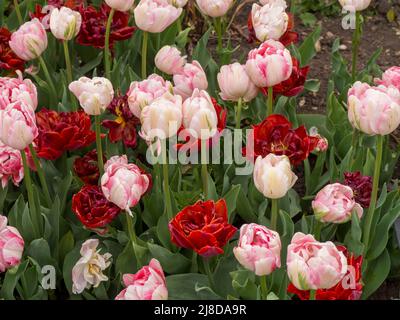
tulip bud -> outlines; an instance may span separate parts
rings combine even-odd
[[[387,135],[393,132],[400,124],[400,91],[396,88],[392,86],[388,88],[383,86],[376,87],[372,87],[365,83],[356,82],[348,93],[348,117],[352,126],[368,135]]]
[[[24,248],[24,241],[17,229],[11,226],[7,226],[7,217],[0,215],[0,272],[5,272],[6,270],[16,266],[20,263],[22,256]]]
[[[264,158],[260,156],[256,159],[253,175],[255,186],[266,197],[272,199],[278,199],[284,197],[288,191],[292,188],[297,180],[297,176],[292,172],[290,162],[288,156],[277,156],[271,153]]]
[[[257,4],[253,4],[251,15],[252,15],[252,19],[253,27],[255,31],[257,39],[263,42],[270,39],[279,40],[284,33],[286,32],[288,25],[289,18],[285,11],[285,8],[280,6],[267,5],[261,6]]]
[[[288,79],[292,72],[293,62],[289,51],[280,42],[273,40],[269,40],[261,44],[259,48],[250,51],[246,65],[246,70],[251,80],[259,87],[272,87]]]
[[[179,73],[183,71],[183,68],[186,63],[186,56],[182,57],[181,52],[175,47],[168,46],[164,46],[164,47],[160,49],[155,58],[155,63],[158,69],[167,74],[171,75]]]
[[[224,16],[231,7],[233,3],[233,0],[196,0],[196,2],[203,14],[215,18]]]
[[[203,90],[195,89],[191,98],[189,98],[184,102],[183,107],[183,124],[186,129],[192,129],[195,133],[195,137],[199,138],[203,140],[207,140],[216,134],[217,130],[218,118],[213,104],[211,98],[207,92]]]
[[[371,1],[372,0],[339,0],[339,1],[341,5],[344,9],[352,12],[356,11],[360,11],[364,10],[370,5]]]
[[[254,272],[258,276],[270,275],[275,269],[281,267],[281,261],[280,257],[281,251],[281,243],[279,235],[277,232],[270,230],[264,226],[252,223],[243,225],[240,230],[240,238],[238,244],[238,246],[233,249],[234,254],[236,258],[242,266]]]
[[[62,40],[70,40],[76,36],[79,33],[82,21],[80,13],[76,11],[74,11],[67,7],[62,7],[61,9],[57,9],[52,10],[50,18],[50,29],[52,33],[57,39]]]
[[[118,11],[125,12],[130,10],[133,6],[135,1],[133,0],[105,0],[106,4],[110,7]]]
[[[82,77],[77,81],[72,82],[69,86],[69,90],[76,96],[79,101],[81,106],[87,114],[92,115],[98,115],[102,114],[111,102],[114,96],[114,92],[112,84],[108,79],[100,77],[94,77],[92,80],[86,77]]]
[[[10,47],[18,57],[26,61],[29,61],[37,58],[41,56],[41,55],[47,47],[48,43],[47,35],[45,30],[43,26],[37,18],[32,20],[21,25],[18,30],[11,35],[11,39],[9,43]]]
[[[182,8],[178,8],[168,3],[167,0],[141,0],[134,10],[135,21],[138,28],[144,31],[154,33],[161,33],[174,22],[178,19],[182,12]]]
[[[320,221],[326,223],[344,223],[350,220],[353,212],[355,212],[360,219],[363,214],[363,209],[359,204],[355,202],[353,191],[350,187],[338,183],[334,183],[326,186],[318,192],[312,205],[316,218]]]
[[[228,101],[237,101],[242,98],[246,102],[253,100],[258,94],[258,89],[251,80],[247,74],[245,66],[237,62],[230,65],[225,65],[221,67],[220,71],[217,76],[219,86],[221,90],[220,96],[223,100]]]
[[[182,123],[182,97],[167,93],[155,100],[149,105],[142,110],[141,117],[142,128],[140,134],[146,141],[152,141],[157,138],[162,140],[173,136],[176,134]]]
[[[38,130],[36,123],[35,113],[31,107],[22,102],[16,102],[8,105],[4,110],[0,110],[0,139],[5,145],[18,150],[24,150],[29,146],[38,135]]]
[[[202,67],[198,61],[192,61],[192,63],[187,63],[184,67],[182,73],[174,74],[173,79],[175,85],[174,89],[174,93],[179,95],[185,100],[191,96],[195,88],[197,88],[200,90],[207,90],[208,84],[207,77]]]
[[[308,235],[298,232],[293,237],[291,243],[288,247],[287,254],[287,270],[289,279],[298,290],[307,290],[328,289],[339,283],[343,278],[347,271],[347,260],[344,254],[331,242],[318,242],[312,235]]]

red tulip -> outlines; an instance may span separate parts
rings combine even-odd
[[[25,69],[24,64],[25,66],[25,61],[16,56],[16,54],[10,49],[9,42],[11,38],[11,32],[6,28],[0,28],[0,71],[5,70],[12,72],[14,72],[17,70],[23,71]]]
[[[99,180],[100,176],[98,165],[97,150],[95,149],[86,154],[85,156],[76,158],[74,162],[73,168],[76,175],[87,185],[97,185]],[[103,161],[106,162],[106,158],[103,154]]]
[[[192,249],[200,255],[204,257],[210,257],[218,255],[224,252],[222,248],[229,240],[233,236],[237,229],[228,223],[227,208],[226,203],[224,199],[220,199],[219,201],[215,202],[211,200],[203,202],[199,201],[193,205],[185,207],[182,211],[178,213],[175,217],[169,224],[169,228],[171,235],[171,241],[180,247]]]
[[[44,108],[36,114],[36,119],[39,132],[39,136],[35,139],[36,148],[39,157],[50,160],[55,160],[61,156],[66,150],[74,150],[82,148],[92,144],[95,140],[95,132],[91,130],[91,125],[90,116],[82,111],[74,112],[64,112],[58,113],[55,111]]]
[[[259,156],[264,157],[271,153],[278,155],[287,155],[292,165],[298,165],[308,157],[310,153],[314,150],[318,143],[318,138],[307,135],[306,127],[302,126],[294,130],[291,123],[282,115],[275,114],[268,117],[260,124],[253,126],[254,146],[253,150],[248,154],[245,146],[243,149],[243,154],[250,159],[254,160]]]
[[[372,177],[368,176],[362,176],[361,172],[345,172],[344,174],[345,180],[344,184],[352,188],[354,195],[355,201],[361,205],[362,207],[367,208],[370,206],[371,195],[372,191]]]

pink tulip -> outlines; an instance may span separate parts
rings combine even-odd
[[[19,101],[23,102],[34,110],[36,110],[38,103],[37,94],[37,90],[35,86],[30,79],[22,79],[22,77],[16,78],[0,77],[0,111],[6,108],[8,104],[13,103]]]
[[[246,68],[248,74],[251,80],[259,87],[272,87],[288,79],[292,72],[292,59],[289,51],[285,48],[283,44],[274,40],[268,40],[260,45],[260,47],[249,52]]]
[[[270,275],[276,268],[280,268],[281,264],[280,256],[281,250],[281,243],[279,235],[277,232],[270,230],[264,226],[252,223],[243,225],[240,230],[240,240],[239,238],[238,246],[233,249],[234,254],[236,258],[242,266],[254,272],[258,276]]]
[[[339,0],[340,3],[344,9],[352,12],[356,11],[360,11],[364,10],[370,5],[371,1],[372,0]]]
[[[14,183],[17,187],[24,177],[24,170],[21,156],[20,151],[14,149],[7,146],[0,142],[0,179],[3,190],[8,184],[9,178]]]
[[[168,46],[164,46],[164,47],[160,49],[155,58],[155,63],[158,69],[163,72],[169,75],[180,73],[183,71],[183,68],[186,63],[186,56],[182,56],[181,52],[175,47]]]
[[[174,6],[178,8],[182,8],[187,5],[188,0],[168,0],[169,3]]]
[[[180,95],[184,100],[191,96],[195,88],[197,88],[200,90],[207,90],[208,84],[207,77],[202,67],[198,61],[194,61],[191,63],[187,63],[184,67],[182,72],[174,75],[173,80],[175,85],[174,89],[174,93]]]
[[[239,101],[239,99],[243,99],[246,103],[252,100],[258,95],[258,89],[255,85],[251,80],[247,74],[245,66],[237,62],[230,65],[225,65],[221,67],[220,71],[217,76],[219,86],[221,90],[220,95],[223,100],[228,101]]]
[[[110,7],[116,10],[123,12],[129,11],[133,6],[135,1],[133,0],[105,0],[106,4]]]
[[[127,93],[128,97],[128,102],[130,110],[137,118],[140,118],[141,114],[143,108],[150,104],[156,99],[168,92],[172,92],[173,90],[172,84],[168,81],[166,81],[160,76],[156,74],[152,74],[146,80],[132,82],[129,89]]]
[[[298,290],[308,290],[327,289],[333,287],[341,281],[346,274],[347,270],[347,260],[343,253],[331,242],[319,242],[311,235],[306,235],[298,231],[293,237],[291,243],[288,247],[287,252],[287,270],[289,279]]]
[[[315,199],[312,203],[312,205],[316,218],[322,222],[335,223],[344,223],[350,220],[353,212],[355,212],[360,219],[363,213],[363,209],[359,204],[355,202],[353,191],[350,187],[338,183],[334,183],[326,186],[318,192]]]
[[[348,117],[352,126],[366,134],[371,135],[387,135],[394,131],[400,124],[400,91],[393,86],[389,87],[382,86],[374,87],[369,86],[367,83],[356,82],[348,93]]]
[[[174,22],[178,19],[182,12],[182,8],[178,8],[172,5],[166,0],[141,0],[137,6],[134,10],[135,21],[138,28],[144,31],[154,33],[161,33]]]
[[[16,102],[8,105],[4,110],[0,110],[0,139],[5,145],[18,150],[23,150],[29,146],[38,135],[38,129],[36,125],[36,118],[33,109],[22,102]]]
[[[152,259],[149,264],[141,269],[135,274],[125,274],[123,277],[123,281],[126,288],[118,294],[115,300],[168,300],[168,292],[166,284],[166,281],[163,270],[158,260]]]
[[[11,39],[9,43],[10,47],[18,57],[26,61],[29,61],[40,57],[43,52],[47,47],[48,43],[46,31],[40,21],[36,18],[32,20],[21,25],[18,30],[11,35]]]
[[[385,71],[382,76],[382,79],[375,79],[375,83],[378,85],[382,85],[386,87],[394,86],[395,87],[399,90],[400,90],[400,67],[396,66],[394,66]]]
[[[233,0],[196,0],[196,2],[203,14],[215,18],[224,16],[231,7],[233,3]]]
[[[7,217],[0,215],[0,272],[4,272],[9,269],[20,264],[24,248],[24,241],[17,229],[11,226],[7,226]]]
[[[285,7],[277,5],[272,5],[268,4],[263,6],[257,4],[253,4],[251,13],[253,26],[257,39],[261,41],[265,41],[269,39],[279,40],[286,31],[288,26],[289,17],[285,11]]]
[[[105,172],[101,179],[101,185],[105,198],[122,209],[127,211],[130,213],[130,208],[135,206],[139,202],[142,195],[147,191],[150,182],[148,176],[141,171],[135,164],[129,164],[126,154],[122,156],[115,156],[108,160],[104,167]]]

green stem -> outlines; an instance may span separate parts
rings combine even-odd
[[[378,193],[381,168],[383,149],[384,136],[378,135],[377,138],[377,151],[374,170],[373,183],[371,198],[370,204],[365,220],[363,236],[364,252],[364,257],[368,250],[372,222],[376,206]]]
[[[41,234],[41,229],[40,225],[41,218],[40,213],[37,212],[33,193],[32,182],[30,174],[30,170],[28,164],[26,155],[24,150],[20,151],[23,163],[24,171],[24,182],[27,190],[29,206],[29,209],[32,214],[31,214],[34,232],[36,238],[40,238]]]
[[[100,120],[100,116],[98,115],[95,116],[95,123],[96,141],[97,151],[98,165],[100,174],[100,178],[103,176],[104,172],[104,168],[103,153],[102,148],[101,133]]]
[[[269,87],[268,89],[267,104],[267,116],[269,116],[273,114],[273,87]]]
[[[217,34],[217,42],[218,54],[221,55],[222,53],[223,46],[222,31],[222,24],[221,17],[217,17],[219,18],[215,18],[215,30]]]
[[[296,0],[291,0],[290,11],[291,14],[294,15],[296,6]]]
[[[356,79],[357,69],[357,61],[359,48],[361,35],[361,13],[358,11],[356,11],[356,28],[353,34],[352,58],[352,82],[354,83]]]
[[[271,226],[272,230],[277,230],[278,210],[278,199],[271,199]]]
[[[178,35],[181,31],[182,33],[182,18],[184,14],[184,11],[178,18],[176,22],[178,31]]]
[[[163,163],[162,162],[163,170],[163,185],[165,200],[165,206],[167,214],[168,220],[170,222],[173,218],[172,206],[169,182],[169,170],[166,142],[165,143],[162,147],[162,151]]]
[[[358,146],[359,142],[359,132],[357,129],[353,128],[352,139],[352,149],[351,160],[351,164],[350,169],[352,169],[357,153]]]
[[[41,55],[38,58],[41,66],[45,75],[47,81],[50,87],[51,92],[55,101],[57,101],[57,93],[54,84],[47,67],[45,62]]]
[[[136,251],[137,239],[136,233],[135,232],[133,218],[129,213],[127,210],[125,215],[126,217],[126,219],[128,232],[131,244],[136,258],[137,264],[137,268],[139,269],[142,265],[142,264]]]
[[[68,84],[72,83],[73,80],[72,67],[69,51],[68,44],[68,42],[64,40],[63,43],[64,52],[66,65],[67,78]],[[70,98],[73,105],[73,111],[77,111],[78,107],[76,100],[72,92],[70,90],[69,92]]]
[[[111,25],[113,20],[114,12],[115,14],[115,9],[111,9],[108,19],[106,27],[104,54],[105,73],[107,78],[111,80],[111,76],[110,74],[111,70],[110,51],[109,45],[110,43],[110,39]]]
[[[241,119],[242,103],[242,98],[239,98],[237,107],[236,122],[236,129],[240,129],[241,127]]]
[[[19,5],[18,0],[13,0],[14,6],[18,20],[20,26],[21,25],[23,24],[23,20],[20,9]]]
[[[215,285],[212,272],[211,273],[210,263],[208,258],[203,258],[203,263],[205,271],[207,275],[210,287],[213,290],[215,290]]]
[[[309,300],[316,300],[316,290],[310,290],[310,295]]]
[[[142,79],[146,79],[147,77],[147,56],[148,38],[148,32],[143,31],[142,48],[142,63],[141,67]]]
[[[204,139],[202,139],[201,142],[201,172],[203,187],[204,198],[207,200],[208,198],[208,181],[207,154],[207,149],[206,144],[208,140]]]
[[[314,224],[314,236],[317,241],[320,241],[320,237],[323,224],[319,221],[319,220],[315,219]]]
[[[263,300],[267,300],[268,292],[267,281],[267,277],[265,274],[264,276],[260,276],[261,293],[261,296]]]
[[[35,166],[37,170],[37,171],[41,184],[44,194],[47,206],[50,208],[52,204],[52,202],[48,187],[43,169],[39,160],[36,152],[31,143],[29,147]]]

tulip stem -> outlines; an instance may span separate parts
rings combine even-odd
[[[310,290],[310,293],[309,300],[316,300],[316,290]]]
[[[39,160],[36,152],[32,144],[30,144],[29,147],[37,172],[41,183],[45,198],[47,206],[50,208],[52,202],[48,187],[44,173],[43,169]]]
[[[166,141],[164,142],[162,146],[162,154],[163,160],[162,158],[163,174],[163,186],[165,198],[165,208],[167,213],[168,221],[171,221],[173,218],[172,206],[169,182],[169,171],[168,158],[166,145]]]
[[[63,43],[64,52],[66,65],[67,78],[68,84],[71,84],[73,80],[72,70],[72,66],[69,52],[68,43],[68,42],[64,40]],[[73,94],[70,90],[69,93],[70,97],[73,107],[73,111],[77,111],[78,107],[77,103]]]
[[[104,168],[103,153],[102,148],[101,133],[100,120],[100,116],[98,115],[95,116],[95,122],[96,142],[97,149],[98,165],[100,174],[100,178],[103,176],[104,172]]]
[[[143,33],[142,46],[142,63],[141,67],[142,79],[146,79],[147,77],[147,56],[148,38],[148,32],[144,31]]]
[[[319,220],[315,219],[314,222],[314,236],[317,241],[320,241],[320,237],[323,224],[322,226],[322,224]]]
[[[355,160],[356,154],[357,156],[357,151],[359,143],[359,134],[358,130],[354,128],[353,130],[352,139],[352,145],[351,158],[351,162],[350,169],[351,171]]]
[[[265,275],[261,276],[260,277],[261,294],[261,297],[263,300],[267,300],[268,293],[267,280],[267,276]]]
[[[106,28],[105,40],[104,55],[104,60],[106,77],[111,80],[111,73],[110,75],[111,70],[110,51],[110,38],[111,26],[113,19],[115,11],[116,10],[112,8],[109,14],[107,23]]]
[[[269,116],[273,114],[273,87],[269,87],[268,89],[267,102],[267,116]]]
[[[182,32],[182,18],[184,14],[183,12],[178,18],[176,22],[177,27],[178,31],[178,34]]]
[[[222,53],[223,46],[222,31],[222,24],[221,17],[217,17],[216,19],[215,17],[215,30],[217,34],[217,37],[218,53],[221,57]]]
[[[207,158],[207,145],[206,147],[207,140],[205,139],[201,139],[201,172],[203,187],[204,198],[207,200],[208,198],[208,177]]]
[[[278,199],[271,199],[271,226],[272,230],[277,230],[278,210]]]
[[[236,129],[240,129],[241,127],[241,119],[242,103],[242,98],[239,98],[237,106],[236,121]]]
[[[126,219],[128,232],[130,240],[136,260],[137,264],[137,268],[138,270],[141,266],[142,265],[138,255],[136,251],[137,240],[136,231],[135,233],[133,218],[127,210],[126,213]]]
[[[23,20],[20,9],[19,5],[18,0],[13,0],[14,4],[14,6],[18,20],[19,24],[21,25],[23,24]]]
[[[365,219],[364,230],[363,235],[364,253],[365,257],[368,250],[369,243],[371,227],[375,209],[376,208],[380,177],[383,149],[384,136],[378,134],[377,139],[377,151],[374,170],[373,183],[370,205]]]
[[[43,70],[45,76],[50,88],[52,94],[55,101],[57,101],[57,93],[52,79],[50,75],[49,71],[45,62],[41,55],[40,57],[39,55],[39,62]]]
[[[353,39],[352,44],[353,42],[352,51],[352,82],[354,83],[356,79],[357,71],[357,61],[360,42],[361,34],[361,13],[357,10],[355,14],[356,16],[356,28],[353,34]]]
[[[41,218],[40,213],[37,212],[33,193],[32,182],[30,174],[30,170],[28,164],[26,154],[24,150],[20,151],[23,163],[24,171],[24,181],[27,191],[28,196],[29,208],[31,215],[32,219],[32,223],[35,235],[36,238],[40,238],[41,234],[40,220]]]
[[[210,262],[208,258],[203,258],[203,263],[205,271],[207,275],[210,287],[213,290],[215,290],[215,285],[212,272],[211,273]]]

